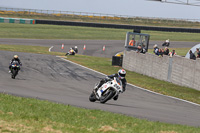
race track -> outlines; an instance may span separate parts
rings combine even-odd
[[[200,106],[182,101],[180,100],[156,94],[128,85],[126,92],[120,95],[118,101],[109,101],[105,104],[101,104],[98,102],[93,103],[89,102],[88,98],[93,88],[95,83],[105,76],[95,72],[69,62],[58,57],[47,55],[34,54],[13,52],[4,51],[0,51],[0,80],[0,92],[3,92],[19,96],[30,97],[52,101],[70,105],[92,109],[99,109],[128,115],[149,120],[156,121],[186,125],[195,126],[200,126]],[[18,54],[23,64],[22,68],[19,74],[15,80],[11,79],[8,71],[8,67],[9,61],[13,56],[14,54]],[[24,45],[33,45],[52,46],[53,40],[46,40],[47,43],[45,45],[45,40],[36,40],[39,42],[35,42],[35,40],[20,40],[24,43],[18,43]],[[107,56],[111,56],[113,52],[108,52]],[[16,40],[12,43],[18,45]],[[10,44],[7,42],[3,42],[3,44]],[[120,48],[116,48],[116,51],[120,50]],[[89,41],[93,45],[93,41]],[[94,48],[98,47],[100,46],[93,46]],[[110,45],[111,49],[114,46]],[[79,44],[74,44],[77,45],[79,48]],[[27,41],[26,43],[23,41]],[[101,45],[105,45],[100,41],[103,44]]]
[[[125,42],[124,40],[60,40],[54,40],[34,39],[5,39],[1,38],[0,40],[0,44],[6,44],[23,45],[42,46],[50,47],[52,46],[54,47],[50,50],[53,51],[60,52],[64,52],[64,53],[68,52],[71,47],[78,46],[79,52],[79,54],[94,56],[102,57],[106,57],[110,58],[115,55],[115,54],[124,50],[124,46]],[[199,42],[171,42],[170,47],[173,48],[190,48],[197,44],[199,44]],[[150,41],[149,46],[149,48],[153,48],[154,44],[158,44],[159,47],[162,48],[162,41]],[[64,49],[61,49],[62,44],[64,44]],[[86,50],[83,50],[84,45],[86,46]],[[103,46],[105,46],[105,51],[103,51]]]

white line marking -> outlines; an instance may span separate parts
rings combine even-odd
[[[51,46],[49,49],[49,52],[51,52],[51,49],[55,46]]]
[[[126,83],[129,85],[137,88],[151,93],[163,96],[178,100],[188,103],[195,105],[200,107],[200,104],[195,103],[185,100],[181,99],[171,96],[164,95],[156,92],[153,92],[153,91],[142,88],[129,83]],[[63,58],[59,56],[55,56],[61,58],[63,60],[71,63],[84,68],[92,71],[100,74],[103,75],[108,76],[104,74],[95,70],[91,69],[81,65],[68,60]]]

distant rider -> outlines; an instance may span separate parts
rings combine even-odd
[[[106,78],[101,80],[97,85],[95,88],[95,91],[99,90],[97,89],[99,88],[105,83],[109,81],[109,79],[114,79],[114,77],[115,77],[119,78],[122,82],[123,92],[126,90],[126,86],[127,82],[125,78],[126,74],[126,71],[124,69],[120,69],[118,72],[118,73],[107,76]],[[117,100],[118,99],[118,95],[113,98],[115,100]]]
[[[76,55],[78,52],[78,47],[76,46],[71,48],[75,51]]]
[[[17,61],[22,67],[22,64],[19,58],[18,59],[18,55],[14,55],[14,58],[10,61],[9,70],[9,74],[11,71],[11,66],[14,61]],[[20,68],[19,69],[20,71]]]
[[[65,54],[65,56],[68,55],[75,55],[77,53],[72,49],[74,48],[70,48],[70,51]]]
[[[169,46],[170,44],[170,42],[168,38],[162,45],[163,46]]]

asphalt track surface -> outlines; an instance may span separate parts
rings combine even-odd
[[[6,39],[0,38],[0,44],[6,44],[23,45],[42,46],[50,47],[52,46],[54,47],[50,50],[53,51],[60,52],[64,52],[64,53],[68,52],[71,47],[78,46],[79,52],[79,54],[94,56],[102,57],[106,57],[110,58],[115,55],[115,54],[124,50],[124,46],[125,42],[124,40],[60,40],[55,40],[35,39]],[[200,43],[200,42],[171,42],[170,47],[173,48],[190,48]],[[150,41],[149,48],[153,48],[154,44],[156,44],[161,48],[165,48],[163,47],[162,46],[163,41]],[[64,45],[64,49],[61,49],[62,45],[63,43]],[[83,48],[85,44],[86,48],[84,51]],[[103,47],[105,46],[105,51],[103,51]]]
[[[149,92],[127,84],[127,89],[125,93],[121,94],[117,101],[110,100],[105,104],[101,104],[98,102],[93,103],[89,102],[88,98],[96,82],[105,77],[104,75],[100,74],[69,62],[58,57],[47,55],[24,53],[12,52],[4,51],[0,51],[0,92],[3,92],[19,96],[37,98],[65,104],[69,104],[75,106],[92,109],[98,109],[127,115],[150,120],[155,121],[178,124],[194,126],[200,126],[200,106],[176,99],[164,96]],[[11,79],[8,71],[8,67],[9,61],[13,56],[14,54],[18,54],[23,64],[20,72],[16,79]],[[38,39],[36,43],[34,39],[34,45],[46,46],[50,46],[53,44],[53,40],[46,40],[52,43],[43,44]],[[25,42],[19,44],[28,45],[33,45],[29,39],[30,42],[26,44]],[[16,40],[12,43],[18,45]],[[5,42],[2,44],[10,44]]]

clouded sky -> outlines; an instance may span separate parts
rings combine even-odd
[[[0,7],[5,7],[33,9],[55,10],[67,11],[86,12],[99,13],[110,14],[125,15],[132,16],[151,17],[172,18],[194,19],[196,19],[200,20],[200,6],[190,6],[186,5],[170,4],[165,3],[155,2],[144,0],[0,0]]]

